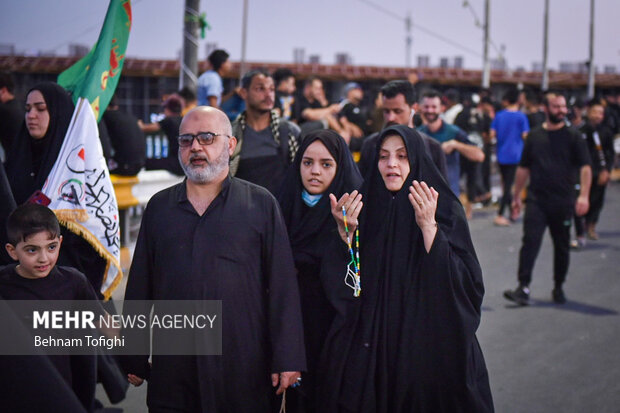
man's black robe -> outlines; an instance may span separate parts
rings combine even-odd
[[[183,411],[224,412],[266,412],[270,410],[275,391],[270,382],[270,373],[305,370],[303,332],[298,289],[290,246],[280,211],[275,200],[265,189],[235,178],[226,178],[220,193],[201,217],[187,199],[186,181],[160,192],[151,199],[145,211],[129,275],[125,300],[222,300],[222,356],[154,356],[150,374],[147,402],[150,408],[177,408]],[[127,372],[143,377],[149,377],[146,357],[138,357],[126,365]]]
[[[366,175],[362,190],[364,206],[359,218],[360,226],[361,296],[357,299],[343,281],[348,256],[345,244],[341,241],[332,250],[331,260],[334,270],[325,275],[326,290],[337,312],[322,353],[321,412],[405,413],[416,412],[493,412],[493,405],[485,362],[475,334],[480,320],[480,308],[484,291],[481,271],[470,236],[463,208],[426,153],[422,139],[414,129],[398,125],[381,132],[375,154],[377,160],[380,142],[387,136],[400,135],[405,143],[409,160],[410,172],[402,188],[394,193],[387,190],[375,162]],[[413,179],[425,182],[439,192],[436,216],[438,229],[430,251],[426,253],[422,233],[416,222],[413,208],[407,197]]]

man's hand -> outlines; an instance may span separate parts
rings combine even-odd
[[[143,384],[144,380],[144,379],[132,374],[129,374],[127,375],[129,383],[137,387]]]
[[[445,154],[449,155],[450,154],[455,150],[457,149],[457,145],[458,143],[456,140],[452,139],[442,143],[441,146]]]
[[[585,215],[588,211],[589,207],[589,201],[588,197],[584,196],[579,196],[577,199],[576,203],[575,210],[577,216],[581,216]]]
[[[521,212],[522,206],[521,195],[520,193],[518,194],[513,194],[513,200],[511,206],[511,218],[514,222],[519,216]]]
[[[597,184],[601,186],[602,186],[606,185],[609,181],[610,177],[610,174],[608,170],[607,169],[603,169],[600,173],[598,177]]]
[[[288,372],[274,373],[271,375],[272,385],[274,387],[279,386],[276,392],[276,395],[279,395],[283,393],[285,389],[286,389],[292,385],[297,382],[298,378],[301,378],[301,374],[298,370],[297,372]]]

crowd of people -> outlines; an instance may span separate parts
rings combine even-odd
[[[525,209],[517,288],[503,292],[506,299],[527,306],[533,267],[547,226],[554,244],[554,287],[551,297],[556,304],[566,303],[563,287],[569,265],[569,247],[582,248],[597,238],[596,227],[615,160],[612,138],[620,132],[620,112],[616,95],[569,106],[562,93],[507,90],[497,103],[486,89],[463,97],[453,88],[442,93],[404,80],[393,80],[382,86],[371,109],[362,106],[365,91],[359,83],[348,82],[338,103],[328,101],[321,78],[305,78],[302,91],[297,95],[295,74],[286,68],[272,73],[259,69],[245,73],[239,86],[225,95],[222,79],[230,69],[228,52],[216,50],[209,57],[210,69],[199,77],[197,91],[186,88],[165,97],[162,120],[146,124],[111,104],[100,123],[100,133],[110,172],[130,176],[142,169],[166,169],[186,179],[152,197],[145,208],[125,291],[125,300],[222,300],[224,318],[221,356],[130,356],[117,360],[131,385],[140,385],[148,379],[147,402],[150,412],[268,412],[276,410],[288,390],[288,412],[492,412],[494,408],[484,357],[476,337],[484,291],[482,274],[467,222],[472,216],[472,205],[493,202],[491,179],[496,161],[503,189],[493,223],[499,227],[514,225]],[[3,194],[3,245],[0,296],[4,299],[98,298],[104,262],[81,238],[58,225],[45,207],[28,205],[43,184],[60,150],[74,106],[62,87],[50,82],[31,87],[24,106],[10,102],[14,87],[10,75],[0,77],[1,140],[5,158],[0,177]],[[56,365],[70,391],[57,402],[94,411],[94,371],[72,373],[66,361]],[[143,133],[161,132],[168,136],[168,151],[164,159],[146,159]],[[570,224],[574,217],[577,234],[571,245]],[[63,281],[74,286],[59,293]]]

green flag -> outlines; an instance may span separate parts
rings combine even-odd
[[[57,83],[72,92],[74,103],[81,97],[88,98],[98,122],[107,107],[113,95],[119,80],[125,57],[132,20],[130,0],[110,0],[109,6],[101,32],[98,40],[88,54],[59,75]]]

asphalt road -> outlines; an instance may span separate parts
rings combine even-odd
[[[568,302],[562,306],[551,302],[553,246],[547,232],[535,267],[531,289],[531,305],[527,307],[516,306],[503,298],[503,291],[517,286],[516,274],[522,231],[521,221],[507,228],[492,225],[495,209],[475,210],[470,229],[483,270],[486,291],[478,337],[486,359],[496,411],[513,413],[558,412],[620,412],[620,183],[616,182],[609,187],[606,202],[598,227],[600,241],[589,241],[585,249],[571,252],[571,262],[565,289]],[[125,412],[146,412],[145,400],[146,386],[130,388],[126,400],[114,407],[123,407]],[[109,406],[106,396],[99,387],[98,396]]]

